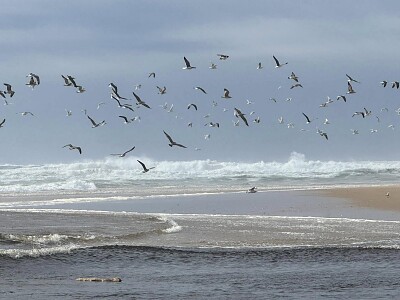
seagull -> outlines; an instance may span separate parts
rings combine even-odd
[[[166,87],[165,86],[162,88],[158,86],[155,87],[157,87],[159,91],[158,94],[162,95],[166,93]]]
[[[119,100],[130,100],[126,98],[119,95],[117,86],[113,83],[110,83],[109,86],[110,87],[112,88],[111,97],[112,98],[117,98]]]
[[[210,134],[206,134],[205,136],[204,134],[204,139],[206,139],[206,140],[210,139],[211,135]]]
[[[2,128],[6,120],[7,119],[2,119],[4,120],[0,122],[0,128]]]
[[[257,68],[259,70],[263,69],[262,63],[260,62],[259,61]]]
[[[330,123],[328,119],[326,118],[323,124],[325,125],[329,125]]]
[[[29,115],[34,116],[34,114],[28,111],[24,111],[26,112],[22,112],[18,113],[21,114],[23,116]]]
[[[337,95],[337,100],[343,99],[345,103],[346,101],[346,97],[343,95],[339,95],[338,97]]]
[[[280,64],[277,58],[273,55],[273,57],[275,61],[276,65],[275,68],[279,68],[289,63],[287,62],[286,62],[282,64]]]
[[[234,109],[234,116],[238,117],[238,118],[240,117],[246,125],[247,126],[249,126],[246,117],[245,119],[245,114],[242,113],[239,109],[235,108]]]
[[[193,127],[193,123],[191,122],[190,122],[186,125],[189,127]]]
[[[68,80],[76,89],[77,85],[75,81],[75,78],[69,75],[67,75]]]
[[[400,85],[399,81],[393,81],[392,84],[392,88],[396,88],[395,87],[398,89]]]
[[[29,73],[27,76],[27,77],[34,78],[34,80],[37,86],[38,85],[40,84],[40,80],[39,76],[33,73]]]
[[[65,110],[67,114],[66,116],[68,117],[72,115],[72,111],[70,110],[65,109]]]
[[[290,128],[294,128],[294,124],[292,123],[288,123],[287,126],[288,130]]]
[[[258,117],[254,120],[253,121],[253,122],[258,124],[259,122],[260,124],[260,117]]]
[[[251,100],[246,99],[246,104],[249,105],[254,103],[250,101]]]
[[[78,93],[82,93],[86,91],[84,87],[83,89],[83,87],[79,85],[79,86],[76,87],[77,90],[75,91]]]
[[[173,112],[173,110],[174,104],[171,104],[170,108],[166,111],[169,113]]]
[[[353,135],[355,135],[359,134],[359,131],[355,129],[351,129]]]
[[[148,78],[152,77],[155,78],[156,74],[154,72],[150,72],[152,73],[149,73]]]
[[[219,105],[218,104],[214,99],[212,104],[214,108],[215,107]]]
[[[197,106],[194,104],[192,103],[188,105],[187,108],[187,109],[191,109],[189,108],[192,107],[197,111]]]
[[[284,120],[282,115],[281,117],[278,118],[278,123],[280,124],[284,124]]]
[[[93,126],[91,127],[94,128],[105,125],[106,124],[104,119],[102,122],[98,123],[96,123],[88,114],[87,117],[91,122]]]
[[[61,148],[69,147],[69,150],[78,150],[81,155],[82,153],[81,147],[75,146],[72,145],[72,144],[68,144],[64,146]]]
[[[395,128],[396,127],[392,124],[388,125],[388,128],[391,128],[393,131]]]
[[[256,193],[257,192],[256,189],[258,188],[255,187],[253,187],[249,189],[245,192],[248,193]]]
[[[350,76],[347,74],[346,75],[347,79],[348,77],[348,82],[353,82],[360,83],[360,82],[354,79]]]
[[[317,133],[321,136],[325,137],[326,139],[327,141],[328,139],[328,138],[327,134],[319,129],[317,129]]]
[[[65,84],[64,82],[64,86],[71,86],[72,84],[72,82],[68,79],[70,78],[63,76],[65,75],[61,75],[64,80]]]
[[[217,54],[217,57],[218,55],[220,60],[225,60],[229,58],[229,55],[221,54]]]
[[[107,103],[104,102],[100,102],[99,104],[98,102],[97,109],[97,110],[103,105]]]
[[[176,146],[184,148],[188,148],[187,147],[181,144],[179,144],[174,141],[173,140],[170,135],[169,135],[164,131],[163,131],[165,135],[169,141],[169,144],[167,144],[171,147]]]
[[[311,121],[308,116],[304,113],[302,113],[303,115],[306,119],[307,120],[306,123],[307,124],[311,123],[312,119]]]
[[[372,113],[372,111],[368,111],[365,107],[364,109],[365,113],[365,116],[370,116]]]
[[[128,153],[135,149],[135,146],[132,147],[132,148],[128,150],[121,154],[110,154],[110,155],[122,157],[125,157],[127,153]]]
[[[37,84],[34,78],[35,77],[30,77],[29,83],[24,84],[27,85],[31,87],[32,89],[32,91]]]
[[[115,98],[113,94],[111,98],[115,100],[118,104],[118,107],[123,108],[130,109],[128,110],[134,111],[134,110],[131,106],[130,104],[121,104],[121,103],[116,97]]]
[[[287,78],[290,79],[291,79],[295,81],[296,82],[298,82],[298,78],[293,71],[292,73],[291,71],[291,75]]]
[[[390,197],[390,195],[388,191],[385,195],[386,197]]]
[[[131,119],[130,121],[127,117],[121,115],[117,117],[124,119],[122,120],[124,120],[124,124],[128,124],[131,123]]]
[[[372,133],[376,133],[379,131],[376,129],[370,129],[370,132]]]
[[[162,105],[158,105],[161,107],[165,110],[167,109],[168,103],[166,102]]]
[[[140,89],[142,85],[141,84],[137,84],[135,85],[134,86],[135,90],[139,90]]]
[[[388,82],[385,80],[384,80],[379,83],[382,85],[384,86],[382,87],[386,87],[386,86]]]
[[[351,84],[348,80],[348,89],[347,94],[351,94],[356,93],[353,89]]]
[[[364,119],[365,117],[365,113],[363,112],[354,112],[352,116],[353,117],[357,115],[361,115]]]
[[[10,84],[6,83],[3,84],[6,86],[6,90],[5,93],[10,95],[11,98],[15,93],[16,92],[12,90],[12,86]]]
[[[204,89],[199,86],[195,87],[194,88],[194,89],[202,91],[204,94],[208,94],[207,93]]]
[[[188,69],[188,70],[196,68],[196,67],[191,66],[189,61],[188,61],[186,57],[184,57],[185,67],[182,68],[184,69]]]
[[[213,127],[215,128],[215,127],[219,128],[220,126],[218,122],[217,123],[209,122],[210,123],[206,123],[204,126],[210,125],[208,126]]]
[[[234,126],[239,126],[239,120],[235,121],[232,121]]]
[[[149,171],[150,169],[154,169],[156,167],[153,167],[147,168],[144,163],[139,160],[137,160],[141,165],[143,169],[143,173],[145,173]]]
[[[211,66],[210,64],[209,69],[217,69],[217,65],[211,62]]]
[[[274,98],[270,98],[268,99],[274,102],[277,103],[277,100]]]
[[[137,94],[136,95],[134,91],[133,94],[137,101],[137,105],[141,105],[145,107],[150,109],[150,106],[148,105],[142,100],[140,98]]]
[[[327,99],[326,103],[328,104],[333,103],[333,100],[328,96],[327,95]]]
[[[228,99],[232,97],[228,94],[230,93],[228,89],[224,88],[224,95],[220,97],[223,98]]]
[[[303,87],[300,83],[297,83],[293,85],[289,88],[292,89],[298,87],[304,88]]]

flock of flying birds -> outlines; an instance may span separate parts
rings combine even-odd
[[[136,106],[135,108],[128,101],[132,100],[119,94],[117,85],[110,83],[109,86],[111,89],[110,97],[116,103],[119,108],[134,112],[136,108],[151,109],[151,106],[142,99],[139,95],[141,84],[136,85],[133,94]],[[347,81],[347,90],[346,95],[338,95],[335,100],[347,102],[347,95],[355,94],[356,90],[352,85],[361,83],[346,73]],[[64,86],[76,88],[76,93],[83,93],[87,90],[71,75],[60,75],[64,81]],[[249,122],[248,117],[255,112],[252,112],[248,115],[242,112],[241,108],[233,107],[233,114],[236,118],[232,125],[237,126],[242,122],[245,126],[249,126]],[[0,96],[4,99],[5,105],[9,105],[7,99],[13,97],[15,93],[11,84],[4,83],[5,91],[0,91]],[[33,89],[40,84],[40,77],[36,74],[30,73],[27,76],[28,82],[25,84]],[[289,89],[303,88],[298,76],[292,71],[287,78],[293,83]],[[186,146],[174,140],[170,134],[163,130],[167,142],[170,147],[188,148]],[[107,124],[105,120],[99,122],[87,114],[87,110],[83,110],[93,129]],[[365,107],[364,109],[353,113],[352,117],[358,116],[364,118],[369,116],[373,113]],[[136,121],[140,121],[140,117],[129,118],[121,113],[118,117],[126,124]],[[182,70],[192,70],[196,69],[185,56],[183,57],[184,65]],[[62,147],[71,150],[75,150],[82,155],[82,147],[70,144],[67,144]],[[273,59],[275,64],[275,68],[281,68],[289,64],[286,62],[282,63],[273,55]],[[135,145],[129,149],[121,153],[111,155],[120,157],[124,157],[129,153],[135,149]],[[228,89],[224,88],[221,98],[228,100],[232,98]],[[167,86],[155,86],[158,90],[158,94],[163,95],[167,93]],[[329,138],[327,132],[317,128],[317,133],[328,141]],[[148,168],[142,161],[137,160],[145,173],[155,167]],[[209,122],[204,125],[206,126],[220,128],[220,122]],[[173,103],[169,108],[167,102],[161,107],[168,112],[173,112]],[[191,103],[186,106],[188,110],[192,109],[197,111],[198,107],[196,103]],[[229,59],[229,55],[223,54],[216,54],[220,60],[224,61]],[[390,83],[392,89],[399,89],[400,84],[397,80]],[[319,106],[324,107],[334,102],[329,96],[326,101]],[[302,112],[307,125],[313,121],[306,113]],[[208,93],[203,87],[197,86],[193,88],[204,94]],[[33,112],[25,111],[19,113],[22,115],[30,115],[34,116]],[[217,69],[217,65],[211,62],[209,69],[213,70]],[[148,74],[148,78],[155,78],[157,74],[153,72]],[[0,121],[0,128],[5,126],[6,118]],[[284,124],[283,117],[278,117],[278,124]],[[264,68],[261,62],[256,66],[259,71]],[[387,87],[388,82],[384,80],[380,82],[383,87]],[[260,117],[256,117],[253,121],[255,123],[260,123]],[[293,123],[287,123],[287,128],[294,128]],[[67,116],[71,116],[72,112],[66,109]],[[97,107],[98,110],[105,102],[100,102]],[[191,128],[194,124],[190,122],[186,125]],[[208,134],[203,137],[208,140],[211,136]],[[329,124],[329,120],[325,119],[324,124]],[[352,130],[354,134],[358,134],[358,130]],[[276,99],[270,97],[270,100],[276,102]],[[247,104],[251,104],[251,100],[246,100]],[[214,100],[212,105],[216,106],[217,104]],[[400,115],[400,108],[397,113]],[[200,150],[198,147],[194,150]],[[287,101],[291,100],[289,97]]]

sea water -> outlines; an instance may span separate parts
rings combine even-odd
[[[116,299],[206,299],[326,298],[361,299],[396,298],[400,296],[399,264],[400,230],[399,214],[380,216],[358,208],[336,210],[331,201],[312,211],[326,200],[300,195],[296,190],[355,185],[376,185],[396,183],[399,178],[400,162],[336,162],[308,161],[301,154],[294,154],[287,162],[267,162],[239,163],[211,161],[165,162],[149,161],[147,165],[157,167],[144,175],[133,159],[110,159],[62,164],[19,166],[4,165],[0,167],[1,176],[0,227],[0,294],[6,299],[97,299],[101,298]],[[116,277],[123,278],[121,283],[76,282],[77,277]],[[253,195],[244,193],[246,189],[253,186],[262,191]]]

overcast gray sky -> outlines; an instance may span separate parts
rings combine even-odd
[[[0,20],[1,80],[12,85],[16,95],[6,100],[12,104],[0,107],[0,118],[7,121],[1,129],[0,163],[37,163],[100,159],[136,146],[132,155],[160,160],[214,159],[232,161],[286,160],[293,151],[304,153],[308,159],[363,160],[399,160],[400,118],[395,110],[400,107],[400,89],[391,89],[391,81],[400,80],[398,49],[400,45],[400,5],[398,1],[189,1],[17,1],[4,4]],[[136,108],[134,101],[124,101],[134,105],[135,113],[118,107],[110,97],[109,82],[116,84],[121,95],[132,99],[135,83],[143,86],[136,91],[153,109]],[[87,91],[79,95],[72,87],[65,87],[61,74],[73,76]],[[240,108],[247,116],[250,126],[233,126],[233,107]],[[30,71],[40,76],[41,84],[33,89],[25,85]],[[169,148],[163,129],[188,149]],[[356,93],[347,96],[347,73],[362,83],[352,83]],[[92,128],[82,109],[97,121],[107,120],[104,127]],[[124,125],[118,115],[139,116],[142,121]],[[303,87],[290,89],[294,81],[287,78],[293,70]],[[82,156],[61,146],[70,143],[82,147]],[[356,111],[362,111],[364,107],[373,112],[370,117],[351,116]],[[185,55],[197,69],[182,70]],[[288,64],[277,70],[274,66],[273,55]],[[171,114],[159,106],[166,102],[175,106]],[[232,98],[228,100],[221,98],[224,88],[229,89]],[[324,108],[318,107],[326,100],[328,95],[335,101]],[[210,121],[220,123],[220,129],[203,126]],[[168,87],[165,95],[158,95],[157,85]],[[328,141],[316,133],[317,127],[329,135]],[[217,53],[229,54],[229,59],[220,62]],[[302,111],[315,120],[307,125]],[[186,109],[189,103],[196,103],[198,111]],[[336,96],[346,94],[347,102],[337,101]],[[31,111],[35,116],[21,116],[18,112]],[[194,90],[195,85],[203,87],[207,94]],[[209,69],[210,61],[219,65],[216,70]],[[383,80],[390,82],[386,88],[379,84]],[[156,72],[156,78],[147,78],[150,72]],[[277,120],[282,116],[286,124],[279,124]],[[260,70],[255,69],[260,61],[264,67]],[[286,123],[293,123],[295,128],[288,128]],[[359,131],[358,135],[352,134],[351,128]],[[259,125],[252,121],[260,116]],[[65,109],[73,111],[68,118]],[[331,124],[324,126],[325,117]],[[106,103],[97,110],[99,102]],[[193,122],[192,129],[186,125]],[[210,139],[203,138],[210,133]]]

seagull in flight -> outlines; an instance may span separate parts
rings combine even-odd
[[[5,93],[10,95],[11,98],[15,93],[16,92],[12,90],[12,86],[10,84],[6,83],[3,84],[6,86],[6,90]]]
[[[275,68],[279,68],[289,63],[287,62],[286,62],[282,64],[280,64],[277,58],[273,55],[273,59],[274,59],[276,65]]]
[[[121,116],[118,116],[118,117],[123,119],[124,120],[124,124],[128,124],[131,123],[131,119],[130,121],[126,116],[119,115]]]
[[[347,94],[351,94],[356,93],[353,88],[350,82],[348,80],[348,89]]]
[[[384,80],[379,83],[382,85],[384,86],[382,87],[386,87],[386,86],[388,82],[385,80]]]
[[[211,66],[210,64],[209,69],[217,69],[217,65],[216,64],[211,62]]]
[[[135,146],[132,147],[132,148],[128,150],[121,154],[110,154],[114,156],[125,157],[127,153],[128,153],[134,150],[135,148]]]
[[[161,95],[166,94],[166,87],[165,86],[161,88],[162,87],[156,86],[159,91],[159,92],[157,93]]]
[[[291,71],[291,75],[287,78],[290,79],[291,79],[295,81],[296,82],[298,82],[298,78],[293,71],[292,73]]]
[[[28,111],[24,111],[26,112],[22,112],[18,113],[21,114],[23,116],[29,115],[34,116],[34,114]]]
[[[259,70],[263,69],[262,63],[260,62],[259,61],[257,68],[257,70]]]
[[[223,98],[228,99],[232,97],[228,94],[230,93],[228,89],[224,88],[224,95],[220,97]]]
[[[338,97],[337,95],[337,100],[343,99],[344,102],[346,102],[346,97],[343,95],[339,95]]]
[[[400,85],[399,81],[393,81],[392,84],[392,88],[395,88],[396,86],[397,90],[400,86]]]
[[[187,109],[191,109],[189,108],[192,107],[197,111],[197,106],[194,104],[192,103],[188,105],[187,108]]]
[[[35,83],[37,83],[34,85],[39,85],[40,83],[40,77],[37,75],[33,73],[30,73],[26,76],[29,77],[32,79],[33,78]]]
[[[225,60],[229,58],[229,55],[221,54],[217,54],[217,57],[218,55],[220,60]]]
[[[156,168],[154,167],[147,168],[144,163],[139,160],[137,160],[141,165],[143,169],[143,173],[145,173],[152,169]]]
[[[322,136],[326,138],[327,141],[328,139],[328,135],[324,132],[319,129],[317,129],[317,133],[321,135],[319,136]]]
[[[81,155],[82,153],[81,147],[75,146],[72,145],[72,144],[68,144],[64,146],[61,148],[69,147],[69,150],[78,150],[78,151]]]
[[[133,94],[137,101],[137,105],[141,105],[145,107],[150,109],[151,107],[148,105],[142,100],[140,98],[134,91]]]
[[[151,72],[150,74],[149,72],[148,78],[153,77],[154,79],[156,75],[155,72]]]
[[[87,114],[87,118],[91,121],[92,125],[92,128],[96,128],[100,126],[102,126],[106,124],[105,120],[101,121],[103,122],[97,123],[88,115]]]
[[[234,117],[235,115],[238,119],[240,117],[246,125],[247,126],[249,126],[248,123],[247,119],[245,118],[245,114],[242,113],[239,109],[235,108],[234,109]]]
[[[118,107],[123,108],[130,109],[128,110],[134,111],[130,104],[121,104],[121,102],[113,95],[110,97],[115,100],[118,104]]]
[[[207,93],[202,87],[198,86],[196,87],[194,87],[194,89],[199,90],[205,94],[207,94]]]
[[[169,141],[169,144],[167,144],[171,147],[176,146],[184,148],[188,148],[187,147],[181,144],[177,143],[174,141],[173,140],[169,134],[168,134],[164,131],[163,131],[165,135]]]
[[[348,77],[348,82],[353,82],[360,83],[360,82],[354,79],[350,76],[347,74],[346,75],[347,79]]]
[[[187,58],[185,57],[184,56],[185,67],[182,68],[184,69],[188,69],[188,70],[196,68],[196,67],[191,66],[191,65]]]

